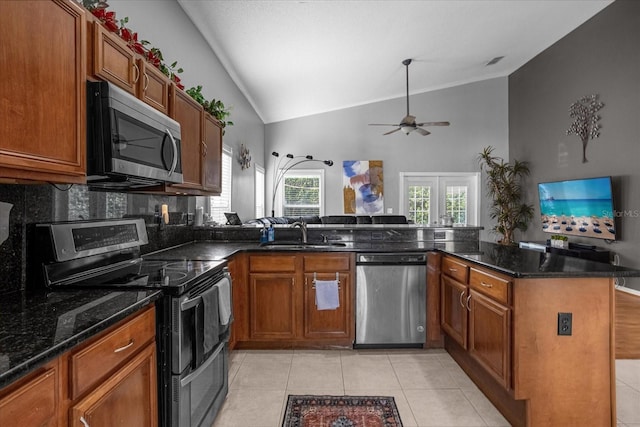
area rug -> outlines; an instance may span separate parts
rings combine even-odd
[[[289,395],[285,414],[283,420],[282,427],[402,427],[402,423],[393,397],[355,396],[324,396],[302,395]]]

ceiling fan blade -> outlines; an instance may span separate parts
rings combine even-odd
[[[417,127],[416,126],[415,131],[416,131],[422,135],[425,136],[430,135],[428,134],[432,133],[424,129]]]
[[[399,124],[369,124],[369,126],[390,126],[399,127]]]
[[[396,132],[400,130],[399,126],[398,128],[395,129],[385,133],[382,135],[388,135]]]
[[[448,126],[451,124],[447,121],[441,121],[439,122],[428,122],[418,123],[417,126]]]

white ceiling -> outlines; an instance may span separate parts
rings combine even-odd
[[[178,0],[180,5],[206,39],[235,82],[265,123],[275,122],[405,96],[405,70],[401,61],[409,57],[414,60],[409,69],[410,93],[419,93],[495,77],[508,75],[611,3],[607,0],[498,0],[397,1],[281,0]],[[503,60],[493,66],[486,66],[487,61],[502,55]]]

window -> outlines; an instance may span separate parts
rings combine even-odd
[[[226,224],[226,218],[223,213],[232,211],[231,201],[232,167],[232,149],[224,144],[223,148],[222,159],[222,188],[220,196],[213,196],[209,197],[209,214],[211,220],[221,224]]]
[[[255,218],[261,218],[265,216],[265,170],[263,167],[256,164],[255,167]]]
[[[441,174],[417,173],[400,173],[401,186],[400,211],[412,221],[418,224],[436,224],[441,216],[446,214],[452,216],[455,224],[467,224],[476,225],[479,217],[479,208],[477,195],[479,178],[479,173]]]
[[[282,180],[278,189],[280,204],[280,211],[282,216],[297,216],[324,215],[324,209],[323,203],[324,197],[324,170],[291,170],[286,172]]]

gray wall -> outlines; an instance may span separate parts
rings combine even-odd
[[[394,213],[399,213],[399,172],[478,172],[477,154],[485,147],[492,144],[496,149],[495,153],[506,158],[508,154],[508,78],[502,77],[410,96],[410,111],[420,121],[451,121],[451,127],[433,127],[431,135],[423,136],[416,133],[407,136],[400,132],[385,136],[381,135],[392,128],[368,126],[368,123],[398,123],[406,113],[406,97],[265,125],[265,152],[292,153],[298,155],[310,154],[316,158],[334,160],[335,166],[326,168],[326,214],[343,214],[342,187],[342,160],[383,160],[385,209],[392,208]],[[267,211],[271,210],[271,180],[274,164],[273,157],[268,161],[267,180]],[[480,224],[490,229],[490,221],[483,206]],[[485,229],[483,239],[495,239]],[[399,72],[397,77],[402,80],[403,74]]]
[[[179,75],[186,89],[200,85],[204,86],[202,91],[208,101],[214,98],[222,100],[227,107],[231,107],[230,120],[234,122],[234,126],[227,127],[223,140],[224,144],[232,146],[235,158],[239,155],[241,143],[249,148],[253,160],[251,168],[243,171],[237,161],[233,162],[233,180],[232,205],[242,218],[250,218],[254,216],[254,162],[262,163],[264,156],[264,124],[224,68],[207,43],[175,0],[150,2],[142,0],[109,0],[110,10],[115,11],[117,19],[129,18],[128,27],[139,33],[139,37],[150,41],[150,45],[160,48],[167,64],[178,61],[178,66],[183,68],[184,72]]]
[[[531,165],[528,200],[536,206],[536,215],[530,230],[524,235],[524,239],[541,240],[548,238],[541,230],[536,182],[610,175],[614,177],[615,202],[619,217],[617,222],[620,240],[610,245],[601,240],[573,238],[569,239],[609,248],[620,255],[621,264],[640,268],[638,250],[640,243],[640,167],[640,145],[638,141],[640,130],[640,2],[618,0],[577,29],[550,47],[512,74],[509,79],[509,152],[511,157],[529,161]],[[572,121],[568,114],[568,106],[581,97],[592,93],[599,94],[599,99],[606,105],[600,111],[601,136],[590,141],[587,148],[587,163],[582,163],[582,143],[576,135],[566,136],[566,130]]]

